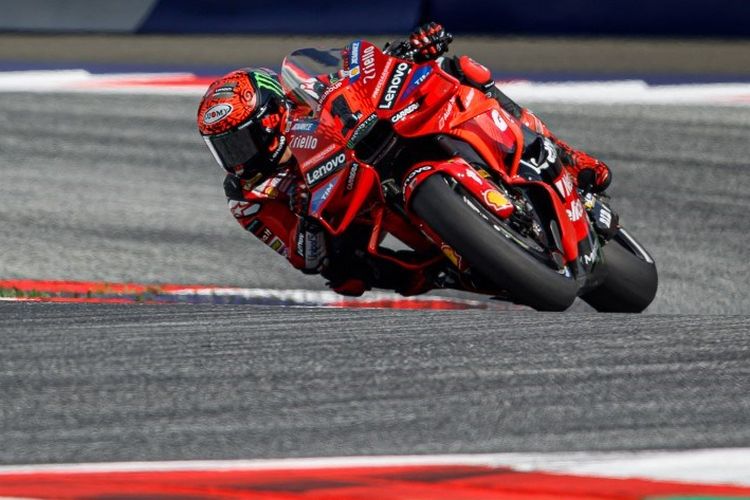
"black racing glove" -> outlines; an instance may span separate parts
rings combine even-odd
[[[304,181],[300,180],[293,187],[290,193],[289,200],[289,206],[291,211],[298,216],[305,217],[308,213],[310,194],[308,189]]]
[[[448,45],[453,41],[453,36],[445,31],[441,24],[431,22],[421,26],[409,36],[409,41],[413,54],[413,58],[415,62],[423,62],[436,59],[448,50]]]

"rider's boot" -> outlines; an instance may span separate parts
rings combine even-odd
[[[450,59],[446,58],[443,63],[444,69],[466,84],[483,91],[487,96],[495,99],[505,111],[516,118],[526,127],[536,134],[540,134],[553,140],[560,150],[561,161],[578,183],[578,187],[587,192],[600,192],[605,190],[611,182],[611,172],[606,164],[582,151],[576,150],[554,136],[540,119],[530,111],[520,106],[498,89],[488,68],[465,55]]]

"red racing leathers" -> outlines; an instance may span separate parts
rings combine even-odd
[[[328,280],[328,285],[339,294],[357,296],[374,287],[390,289],[407,296],[427,292],[431,287],[429,280],[422,274],[407,271],[384,259],[378,259],[368,255],[363,251],[370,232],[365,228],[351,227],[346,235],[332,241],[314,221],[296,213],[289,206],[299,181],[290,164],[281,166],[271,177],[256,185],[251,185],[234,175],[228,173],[223,184],[231,212],[240,225],[278,253],[286,257],[293,266],[307,274],[319,273]]]

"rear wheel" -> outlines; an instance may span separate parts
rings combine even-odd
[[[625,312],[634,313],[641,312],[649,306],[655,297],[658,285],[658,279],[656,267],[652,258],[638,242],[624,229],[620,229],[613,239],[608,242],[602,249],[607,275],[603,284],[582,296],[583,300],[600,312]]]
[[[578,285],[565,269],[557,269],[556,261],[548,250],[530,241],[504,221],[496,217],[470,196],[462,192],[460,185],[452,186],[447,179],[440,175],[432,175],[420,185],[412,196],[412,208],[419,217],[464,259],[472,270],[507,292],[518,302],[540,310],[560,311],[568,308],[576,298]]]

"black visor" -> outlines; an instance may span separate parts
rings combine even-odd
[[[265,146],[256,142],[259,135],[258,124],[252,120],[238,128],[227,133],[213,136],[203,136],[204,140],[208,146],[214,157],[221,167],[230,172],[234,172],[236,165],[243,165],[256,160],[265,161]],[[258,158],[263,154],[263,158]]]

